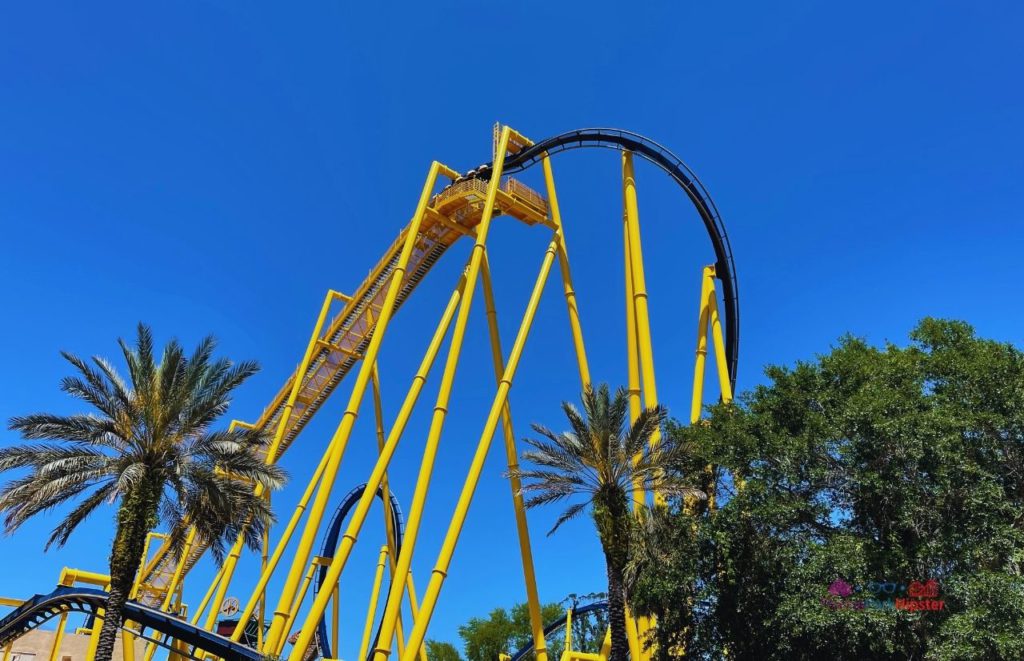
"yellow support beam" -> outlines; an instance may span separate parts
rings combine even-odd
[[[295,374],[290,392],[271,442],[266,452],[265,464],[274,464],[293,410],[303,383],[303,378],[318,347],[326,320],[331,307],[335,300],[350,300],[345,295],[330,289],[325,297],[301,363]],[[209,614],[204,624],[206,629],[212,630],[216,622],[217,610],[225,598],[244,544],[244,530],[237,537],[223,564],[224,568]],[[255,492],[257,497],[262,496],[264,491],[262,485],[256,485]]]
[[[303,494],[296,506],[289,521],[259,578],[255,587],[247,600],[246,605],[239,617],[238,624],[230,639],[236,642],[240,640],[246,625],[259,605],[261,601],[265,600],[265,591],[271,577],[282,557],[313,495],[325,468],[330,452],[326,452],[322,457],[318,466],[311,477]],[[260,622],[262,630],[263,619]],[[211,588],[217,585],[216,581]]]
[[[557,252],[570,326],[582,390],[591,386],[589,363],[587,357],[578,307],[565,240],[565,236],[554,181],[553,172],[549,157],[546,153],[542,158],[542,165],[548,197],[548,204],[552,222],[561,239],[557,247]]]
[[[62,612],[59,618],[55,635],[54,640],[51,647],[51,651],[49,657],[49,661],[58,661],[60,650],[65,632],[68,612]]]
[[[311,554],[347,444],[356,420],[361,403],[405,277],[407,267],[419,237],[419,231],[441,168],[440,163],[434,162],[431,166],[397,263],[392,271],[384,302],[362,362],[340,424],[332,440],[327,463],[288,575],[283,586],[264,645],[264,650],[277,654],[285,635],[286,608],[294,597],[303,570]],[[312,628],[304,625],[300,640],[292,654],[296,661],[301,661],[303,653],[313,635]],[[317,619],[324,612],[321,606]],[[322,596],[329,597],[331,593],[325,592]]]
[[[522,485],[517,473],[519,469],[518,454],[512,422],[510,404],[506,401],[501,412],[501,420],[513,505],[527,597],[527,603],[534,642],[534,653],[537,661],[547,661],[548,656],[544,632],[544,622],[542,618],[525,505],[521,490]],[[495,378],[499,387],[505,368],[492,280],[488,261],[485,255],[481,271],[483,290]]]
[[[388,545],[383,545],[380,551],[379,559],[375,575],[365,621],[358,659],[366,659],[368,651],[374,623],[376,620],[376,614],[380,589],[382,584],[383,574],[389,551]],[[337,649],[331,649],[336,653]]]
[[[511,130],[504,126],[498,146],[498,157],[494,162],[480,223],[477,227],[477,237],[470,257],[463,303],[460,307],[437,398],[418,477],[394,580],[390,590],[377,646],[374,650],[374,661],[385,661],[391,654],[391,643],[401,606],[401,593],[405,585],[404,577],[408,574],[416,544],[423,511],[443,426],[447,416],[450,397],[474,295],[492,219]],[[410,649],[415,652],[423,642],[422,635],[417,640],[414,628],[406,650],[407,656]],[[421,604],[419,620],[430,611],[425,604]],[[293,653],[292,661],[303,661]]]
[[[464,272],[451,297],[416,373],[384,446],[367,482],[367,487],[355,508],[329,568],[325,581],[331,583],[337,582],[353,547],[378,489],[383,481],[389,463],[394,454],[434,362],[459,307],[468,280]],[[312,607],[313,611],[319,610],[316,617],[308,616],[302,632],[310,625],[315,627],[315,623],[326,607],[326,599],[318,595]]]
[[[538,275],[492,404],[467,476],[421,605],[421,611],[409,639],[410,647],[422,644],[441,589],[447,574],[456,545],[484,465],[489,448],[501,416],[508,401],[509,391],[526,343],[547,278],[556,255],[560,238],[557,231],[547,249]],[[377,661],[384,661],[387,656],[378,649]],[[401,661],[414,661],[408,654]]]

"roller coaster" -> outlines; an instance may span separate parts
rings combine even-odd
[[[339,582],[376,498],[383,502],[385,540],[380,552],[360,646],[360,660],[385,661],[394,654],[401,661],[427,661],[424,641],[497,429],[501,426],[507,466],[516,468],[518,455],[509,397],[543,291],[557,260],[581,389],[592,381],[551,160],[558,152],[594,146],[617,151],[621,156],[626,352],[631,417],[658,402],[633,157],[645,159],[669,175],[695,207],[713,249],[714,262],[702,271],[690,420],[697,423],[701,414],[708,351],[714,356],[721,399],[733,398],[739,346],[739,297],[734,260],[726,231],[711,197],[694,173],[667,149],[638,134],[616,129],[580,129],[535,142],[507,126],[494,126],[492,160],[463,174],[437,161],[431,164],[412,218],[352,295],[328,290],[299,365],[255,422],[231,421],[231,426],[263,429],[270,440],[263,459],[277,463],[343,380],[353,378],[351,393],[332,438],[277,539],[264,538],[259,575],[237,617],[217,623],[243,549],[241,536],[234,543],[198,606],[190,612],[183,600],[184,581],[208,548],[192,530],[181,551],[172,553],[166,535],[151,531],[122,628],[124,657],[134,661],[136,638],[146,641],[144,661],[150,661],[161,647],[173,658],[252,660],[283,656],[290,641],[289,661],[336,657],[339,647]],[[418,593],[410,570],[474,297],[482,291],[496,386],[485,421],[425,592]],[[448,299],[396,417],[389,427],[383,419],[378,363],[389,324],[420,283],[452,245],[465,238],[473,247]],[[487,247],[493,218],[507,216],[548,233],[550,238],[509,354],[502,347]],[[0,621],[0,643],[8,660],[14,640],[54,617],[60,618],[50,661],[56,661],[69,612],[86,613],[90,639],[89,660],[96,651],[108,577],[66,568],[55,590],[20,601],[3,600],[15,609]],[[405,517],[388,484],[388,469],[434,364],[450,336],[410,509]],[[368,389],[372,394],[378,456],[366,482],[351,491],[328,520],[328,508],[341,464]],[[509,658],[519,661],[533,654],[539,661],[548,661],[546,638],[567,622],[542,623],[532,548],[520,486],[515,476],[509,478],[533,642]],[[644,661],[651,656],[640,641],[652,622],[630,618],[627,626],[632,659]],[[511,176],[539,164],[543,172],[545,195],[533,190]],[[562,661],[602,661],[608,653],[608,642],[598,654],[566,649]],[[273,576],[284,579],[275,600],[269,586]],[[577,611],[578,616],[605,606],[598,604]],[[319,555],[313,548],[324,531]]]

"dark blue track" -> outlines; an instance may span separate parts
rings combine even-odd
[[[641,135],[625,130],[609,128],[587,128],[567,132],[538,142],[504,159],[503,174],[511,174],[522,171],[539,162],[544,155],[577,148],[598,147],[632,151],[662,169],[683,189],[700,216],[716,256],[716,273],[722,286],[726,348],[726,360],[732,385],[735,392],[739,348],[740,326],[738,285],[732,249],[721,217],[709,193],[696,175],[684,162],[663,146]],[[489,180],[493,166],[488,162],[467,175]]]
[[[99,589],[61,586],[48,594],[34,596],[0,621],[0,648],[55,616],[69,612],[79,612],[92,615],[105,606],[108,593]],[[264,657],[259,652],[215,633],[199,628],[162,611],[130,601],[124,607],[124,618],[138,623],[143,627],[164,633],[164,640],[177,639],[230,661],[261,661]]]
[[[574,609],[573,614],[574,618],[592,612],[606,611],[608,606],[606,601],[596,602]],[[533,644],[528,644],[517,651],[511,657],[511,661],[524,661],[533,651]],[[544,629],[544,633],[545,637],[565,626],[566,618],[563,616],[547,625]]]

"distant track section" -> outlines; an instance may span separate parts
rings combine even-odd
[[[607,611],[608,605],[606,601],[601,601],[582,606],[573,610],[573,618],[593,612]],[[553,633],[565,627],[566,618],[563,616],[545,625],[544,636],[547,637]],[[528,644],[517,651],[512,655],[510,661],[525,661],[533,651],[533,644]]]
[[[107,593],[99,589],[72,587],[57,587],[53,592],[34,596],[0,621],[0,648],[7,645],[28,631],[41,625],[51,618],[67,612],[78,612],[93,615],[106,604]],[[227,638],[203,629],[159,610],[129,600],[124,607],[125,620],[136,622],[144,629],[148,628],[165,634],[163,640],[177,639],[228,661],[261,661],[264,657],[259,652]],[[154,638],[142,636],[150,641]]]
[[[524,170],[539,162],[544,155],[578,148],[599,147],[632,151],[661,168],[684,190],[702,219],[716,256],[716,273],[722,284],[726,337],[726,354],[730,379],[735,392],[739,347],[740,325],[738,285],[732,249],[721,217],[709,193],[696,175],[684,162],[663,146],[641,135],[626,130],[607,128],[587,128],[567,132],[535,143],[505,158],[502,173],[510,175]],[[475,170],[475,177],[489,180],[492,164],[486,164]]]

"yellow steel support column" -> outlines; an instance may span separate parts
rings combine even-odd
[[[627,337],[632,330],[634,344],[629,347],[631,412],[636,411],[637,398],[633,389],[637,359],[645,407],[650,408],[659,405],[654,370],[653,346],[650,329],[646,284],[639,226],[639,216],[632,153],[625,150],[622,155],[624,223],[624,237],[627,271],[627,294],[632,300],[627,306]],[[645,619],[636,622],[627,612],[627,629],[631,651],[635,659],[646,659],[639,641],[651,624]],[[661,432],[659,428],[653,432],[649,443],[652,448],[660,444]],[[634,488],[634,505],[638,506],[646,501],[646,495]],[[655,505],[664,505],[666,501],[660,494],[654,493]]]
[[[626,307],[627,373],[627,388],[630,412],[630,421],[632,425],[642,413],[640,372],[637,345],[637,333],[635,309],[635,292],[633,281],[631,253],[627,217],[624,203],[623,208],[624,252]],[[646,503],[646,496],[639,482],[634,479],[633,490],[633,504],[634,510]],[[639,455],[634,460],[639,460]]]
[[[548,197],[548,204],[553,225],[560,232],[561,240],[558,245],[558,257],[572,336],[582,388],[586,390],[591,384],[591,380],[575,291],[573,284],[563,228],[551,164],[546,154],[542,159],[542,163]]]
[[[390,561],[389,568],[393,576],[396,568],[398,546],[396,532],[393,525],[389,486],[386,471],[381,482],[381,490],[384,504],[383,509],[385,528]],[[385,443],[385,436],[381,394],[378,370],[375,367],[372,379],[378,450],[382,454]],[[418,605],[411,570],[407,576],[407,594],[412,618],[415,619],[418,613]],[[401,623],[401,612],[399,612],[399,620],[397,626],[398,649],[404,650],[404,641]],[[424,645],[419,650],[420,661],[427,661]]]
[[[195,541],[196,531],[194,527],[189,527],[179,560],[176,565],[172,578],[166,589],[166,594],[161,604],[160,609],[164,611],[168,609],[173,598],[176,590],[181,581],[186,563]],[[218,572],[219,577],[224,572]],[[233,428],[233,422],[229,429]]]
[[[58,661],[60,649],[64,635],[66,626],[67,612],[63,612],[59,618],[55,636],[50,652],[49,661]]]
[[[420,227],[442,166],[435,161],[431,166],[413,218],[408,227],[406,237],[397,263],[394,268],[381,311],[358,373],[349,400],[338,428],[332,440],[328,461],[305,526],[290,570],[279,598],[263,649],[276,651],[284,636],[285,610],[293,598],[303,570],[312,552],[329,498],[374,365],[405,277],[407,267],[418,240]],[[312,628],[306,633],[305,628],[293,652],[293,658],[300,661],[313,634]],[[320,603],[320,597],[329,598],[330,592],[324,592],[315,602]],[[325,602],[317,615],[317,620],[323,614]],[[330,583],[338,581],[336,576]]]
[[[630,263],[636,328],[637,349],[640,361],[640,368],[645,407],[650,408],[658,405],[657,389],[654,368],[653,347],[650,328],[647,294],[639,225],[639,217],[632,154],[626,150],[623,154],[623,183],[626,212],[625,222],[629,238]],[[655,447],[660,441],[660,430],[655,430],[650,440],[650,446]],[[657,503],[660,498],[655,494]]]
[[[410,635],[408,643],[411,649],[422,644],[452,558],[467,513],[480,477],[489,447],[508,399],[509,392],[548,276],[557,251],[560,236],[556,230],[555,236],[548,246],[532,292],[491,407],[465,482],[422,602],[420,614]],[[387,656],[386,651],[378,649],[377,661],[384,661]],[[408,653],[401,661],[414,661]]]
[[[716,361],[717,372],[722,400],[726,403],[732,402],[733,398],[732,386],[729,376],[725,352],[725,345],[722,327],[718,309],[716,292],[713,277],[710,282],[709,304],[709,321],[711,328]]]
[[[544,632],[544,623],[542,618],[525,507],[521,489],[521,481],[517,474],[519,467],[518,456],[510,406],[507,399],[501,411],[501,419],[507,463],[510,474],[510,483],[524,578],[527,595],[527,602],[534,642],[534,650],[537,661],[547,661],[548,657]],[[484,299],[489,331],[496,385],[500,387],[505,368],[493,288],[488,261],[485,256],[481,271]]]
[[[361,660],[366,659],[368,651],[373,625],[375,621],[379,595],[383,578],[383,574],[389,551],[388,546],[384,545],[381,549],[378,562],[367,612],[359,654],[357,658]]]
[[[572,652],[572,615],[573,611],[572,608],[568,608],[566,612],[566,618],[564,640],[564,652]]]
[[[320,563],[321,558],[315,556],[309,566],[307,571],[304,575],[299,588],[290,606],[285,622],[284,631],[289,632],[308,590],[317,567]],[[322,592],[330,596],[330,590]],[[308,648],[308,643],[303,649]]]
[[[709,306],[709,299],[712,294],[713,281],[711,271],[713,267],[707,266],[703,268],[702,278],[695,358],[695,363],[690,416],[690,423],[695,424],[700,420],[703,406],[703,393],[706,365],[708,328],[710,311]]]
[[[223,572],[223,563],[211,583],[198,606],[193,614],[190,624],[197,625],[198,621],[208,605],[211,601],[218,585],[220,577]],[[147,656],[147,661],[151,657]]]
[[[122,651],[122,655],[123,661],[134,661],[134,636],[128,629],[122,629],[121,633]]]
[[[259,604],[257,612],[257,623],[256,648],[261,650],[263,642],[266,607],[266,595],[265,591],[259,596]],[[268,565],[269,533],[269,526],[265,526],[263,535],[261,559],[261,576],[267,571]],[[268,509],[270,505],[270,494],[267,493]]]
[[[509,142],[512,130],[506,126],[502,130],[480,221],[476,229],[476,240],[470,258],[464,300],[460,307],[440,386],[428,435],[394,579],[388,596],[379,640],[374,652],[375,661],[385,661],[391,653],[391,642],[401,607],[401,598],[405,585],[405,578],[409,571],[442,430],[447,414],[450,397],[474,294],[484,253]],[[408,642],[406,654],[411,650],[415,653],[423,642],[422,635],[417,639],[414,630]],[[421,603],[420,620],[428,609]],[[290,661],[301,661],[300,657],[293,657]]]
[[[304,492],[297,505],[270,558],[266,567],[262,572],[240,616],[235,630],[230,639],[236,642],[240,640],[244,629],[261,601],[265,596],[266,587],[311,499],[326,466],[329,455],[329,447],[310,479]],[[262,631],[264,619],[260,619],[260,628]]]
[[[333,626],[331,630],[331,639],[332,649],[337,656],[338,653],[339,638],[340,628],[340,603],[339,599],[340,595],[339,584],[336,583],[333,587],[332,602],[332,612]]]
[[[97,609],[94,618],[86,654],[86,661],[94,661],[99,641],[99,635],[103,625],[102,615],[105,613],[105,609]]]
[[[329,568],[325,582],[337,582],[348,558],[385,474],[420,394],[426,379],[459,307],[468,279],[464,272],[450,299],[418,369],[385,444],[367,482],[367,487],[355,508]],[[326,607],[326,601],[322,602],[314,601],[313,610],[320,609],[315,616],[309,615],[305,624],[315,627],[317,619]],[[311,628],[306,643],[313,636]],[[308,627],[304,626],[302,636]]]
[[[325,297],[318,317],[302,360],[295,374],[295,378],[280,418],[272,441],[267,449],[265,463],[270,464],[276,463],[278,450],[283,440],[294,406],[303,383],[303,378],[313,357],[331,306],[336,299],[347,300],[347,297],[333,290],[329,290]],[[205,629],[212,629],[216,620],[217,608],[225,597],[244,544],[244,532],[240,532],[223,564],[224,568],[210,613],[205,623]],[[255,491],[258,497],[264,493],[262,485],[257,485]]]

